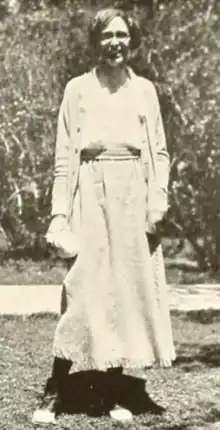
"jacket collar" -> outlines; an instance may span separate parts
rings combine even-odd
[[[133,79],[137,78],[137,76],[131,67],[127,66],[126,70],[127,72],[127,76],[128,74],[129,79],[133,80]],[[89,75],[94,78],[97,79],[97,66],[94,67],[86,74]]]

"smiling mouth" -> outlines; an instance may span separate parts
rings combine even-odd
[[[116,59],[122,56],[122,52],[120,51],[110,51],[109,50],[108,55],[111,59]]]

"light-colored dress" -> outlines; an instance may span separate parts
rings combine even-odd
[[[123,366],[129,368],[141,368],[150,366],[156,363],[161,366],[170,366],[175,356],[173,344],[166,285],[161,247],[151,256],[145,228],[147,183],[140,160],[141,139],[138,115],[132,102],[129,82],[113,95],[102,89],[96,77],[91,98],[91,109],[87,104],[87,115],[82,129],[81,158],[78,191],[80,206],[80,250],[76,261],[65,278],[63,294],[64,302],[63,312],[57,327],[54,340],[54,356],[72,360],[74,370],[101,369],[117,366]]]

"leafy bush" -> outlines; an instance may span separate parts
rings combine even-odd
[[[220,62],[218,52],[219,17],[220,5],[217,0],[172,0],[168,1],[115,0],[114,4],[131,10],[140,21],[143,37],[140,55],[132,61],[136,71],[154,80],[159,92],[169,149],[172,156],[170,191],[170,209],[168,218],[167,231],[188,239],[194,247],[201,268],[218,268],[220,263],[218,255],[220,244],[220,203],[219,188],[220,162],[218,110],[220,99]],[[89,19],[101,3],[94,0],[75,1],[66,0],[61,3],[55,0],[23,0],[18,2],[17,15],[6,14],[2,24],[0,55],[0,73],[2,84],[2,101],[0,109],[0,146],[2,165],[0,180],[1,194],[0,212],[5,225],[12,218],[12,224],[17,226],[19,239],[12,233],[12,243],[36,243],[36,238],[44,231],[48,222],[53,168],[53,157],[57,115],[65,83],[72,77],[82,73],[91,66],[92,60],[87,47],[87,28]],[[14,191],[17,199],[9,204],[8,200]],[[108,5],[109,1],[103,1],[102,5]]]

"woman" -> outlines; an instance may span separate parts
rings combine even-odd
[[[111,371],[111,377],[124,369],[149,367],[156,363],[161,366],[170,366],[175,357],[168,305],[161,246],[157,241],[157,227],[167,211],[167,191],[169,172],[169,161],[158,100],[154,86],[150,81],[136,75],[128,65],[131,54],[139,45],[139,33],[134,21],[123,12],[114,8],[99,11],[90,27],[90,41],[97,59],[97,66],[90,72],[73,79],[67,84],[59,113],[56,149],[55,175],[52,204],[52,220],[49,231],[64,231],[69,225],[76,237],[78,246],[77,256],[64,281],[62,307],[62,314],[56,330],[54,341],[54,362],[53,373],[47,386],[44,405],[34,413],[34,422],[54,422],[60,385],[72,367],[74,371],[94,369]],[[155,249],[151,249],[150,237],[154,239]],[[120,410],[116,405],[112,412],[112,416]],[[126,410],[126,417],[132,417]]]

